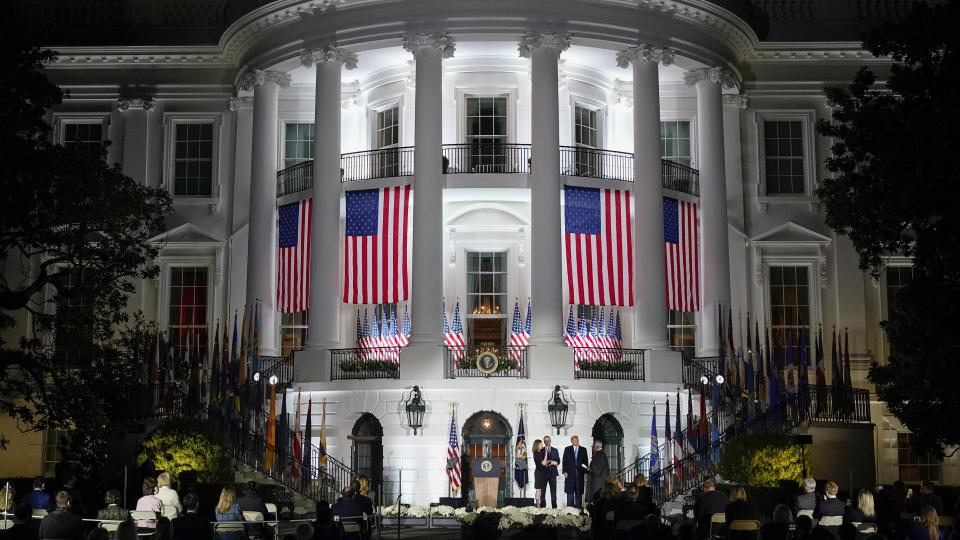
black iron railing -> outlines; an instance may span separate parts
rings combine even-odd
[[[576,146],[560,146],[560,169],[561,175],[576,176],[633,182],[634,178],[634,155],[630,153]]]
[[[466,355],[466,352],[459,353],[450,347],[444,346],[444,355],[445,378],[478,377],[502,377],[529,378],[529,372],[528,351],[526,347],[506,347],[498,351],[494,351],[497,355],[497,363],[493,366],[478,366],[479,355]]]
[[[706,377],[706,384],[714,384],[718,373],[719,363],[719,357],[695,357],[682,359],[682,381],[685,387],[690,388],[699,389],[703,382],[703,378]]]
[[[492,142],[485,142],[454,144],[444,144],[442,148],[443,160],[442,165],[444,174],[480,173],[501,174],[529,173],[531,166],[531,145],[527,144]]]
[[[277,197],[312,189],[313,185],[313,161],[311,160],[295,164],[282,170],[277,173]]]
[[[685,193],[696,196],[699,196],[699,171],[688,166],[668,160],[664,159],[661,162],[662,180],[664,188]]]
[[[399,379],[400,373],[400,362],[399,362],[401,347],[375,347],[367,348],[334,349],[330,351],[331,355],[331,380]]]
[[[641,349],[574,347],[574,379],[588,379],[631,380],[640,381],[645,380],[644,361],[645,350]]]
[[[341,182],[349,182],[404,176],[410,176],[414,174],[414,147],[392,147],[379,149],[341,154]]]

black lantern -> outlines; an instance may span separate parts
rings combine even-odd
[[[415,436],[418,429],[422,428],[424,415],[425,411],[425,407],[420,390],[418,386],[414,386],[410,396],[406,403],[406,410],[409,427],[413,429]]]
[[[548,410],[552,426],[557,429],[557,435],[559,435],[562,427],[566,424],[566,420],[568,409],[568,404],[563,398],[561,389],[559,385],[556,385],[553,394],[552,400],[548,406]]]

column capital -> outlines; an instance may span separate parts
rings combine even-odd
[[[541,48],[551,49],[555,53],[557,57],[570,46],[570,42],[569,35],[565,33],[550,33],[528,32],[521,37],[518,46],[519,55],[524,58],[530,58],[532,49]]]
[[[153,99],[149,97],[143,98],[122,98],[117,100],[117,109],[122,112],[125,112],[132,109],[137,110],[149,111],[154,109],[155,105]]]
[[[733,105],[740,109],[746,109],[749,105],[749,99],[748,95],[744,94],[724,94],[722,97],[724,105]]]
[[[407,34],[402,39],[402,45],[405,50],[412,53],[416,56],[419,51],[426,49],[436,49],[440,51],[442,58],[450,58],[454,56],[455,50],[455,46],[453,41],[449,34],[443,32],[441,33],[425,33]]]
[[[665,66],[673,65],[674,59],[674,55],[672,51],[668,49],[652,46],[648,44],[640,44],[619,51],[616,55],[616,60],[619,67],[626,68],[632,64],[636,65],[645,62],[659,63]]]
[[[357,68],[358,57],[356,53],[343,48],[330,45],[323,47],[324,48],[307,50],[300,54],[301,65],[308,68],[316,64],[335,62],[339,63],[349,70]]]
[[[253,106],[253,97],[232,97],[228,99],[228,109],[231,111],[235,111],[243,109],[251,109]]]
[[[684,85],[692,86],[704,81],[719,84],[727,88],[739,88],[739,80],[733,72],[726,68],[715,67],[713,68],[704,68],[686,72],[683,74]]]
[[[289,87],[291,80],[291,76],[286,73],[274,71],[268,71],[256,69],[242,75],[238,83],[238,88],[245,90],[249,90],[256,86],[260,86],[269,83],[274,83],[283,88]]]

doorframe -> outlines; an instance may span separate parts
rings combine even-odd
[[[357,446],[360,443],[370,443],[374,446],[379,446],[379,456],[371,454],[371,468],[372,470],[370,475],[371,489],[376,491],[377,497],[382,497],[382,485],[384,481],[384,471],[383,462],[384,458],[383,443],[383,429],[382,424],[374,414],[367,412],[363,412],[355,422],[350,433],[347,437],[351,442],[351,466],[359,473],[358,465]],[[378,434],[372,435],[355,435],[361,423],[371,422]],[[373,474],[373,472],[379,472],[379,477]]]
[[[469,450],[471,444],[476,444],[470,440],[480,435],[466,433],[466,426],[479,416],[491,416],[500,420],[506,428],[507,432],[503,443],[504,447],[503,469],[504,479],[498,491],[498,504],[505,503],[506,499],[513,495],[513,488],[511,482],[514,478],[510,472],[513,468],[513,455],[511,443],[513,436],[513,428],[504,415],[492,410],[480,410],[470,415],[463,423],[461,427],[461,433],[465,448]],[[476,493],[471,481],[471,488],[468,496],[471,503],[476,504]],[[474,456],[467,454],[471,464]],[[492,439],[502,437],[498,435],[493,437],[486,437]]]

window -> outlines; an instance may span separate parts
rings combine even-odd
[[[764,120],[763,124],[764,162],[764,172],[766,191],[767,195],[805,194],[804,145],[803,121],[797,120]]]
[[[170,338],[175,347],[184,348],[190,343],[195,343],[199,338],[199,343],[203,344],[207,342],[208,312],[208,267],[175,266],[170,268],[170,272],[168,326],[170,330]]]
[[[621,425],[612,414],[607,413],[600,416],[593,426],[592,433],[593,440],[600,441],[609,463],[609,470],[612,475],[624,468],[623,430]]]
[[[102,121],[94,122],[65,122],[63,125],[63,131],[62,144],[66,147],[78,150],[79,152],[98,156],[103,148],[103,132],[104,130]]]
[[[468,169],[474,172],[496,172],[504,170],[506,159],[504,146],[507,141],[507,97],[467,97],[466,102],[466,141],[468,145],[469,159]]]
[[[696,343],[695,338],[696,324],[694,312],[684,312],[676,310],[668,310],[668,327],[667,325],[669,343],[671,350],[680,351],[685,358],[693,358],[696,354]]]
[[[691,166],[692,162],[691,146],[690,121],[660,121],[660,133],[661,155],[662,159],[669,160],[687,166]]]
[[[289,356],[292,351],[302,351],[307,337],[308,325],[308,311],[303,311],[294,313],[280,313],[281,352],[281,356],[285,358]]]
[[[393,107],[377,113],[376,148],[386,150],[375,155],[376,161],[374,165],[380,178],[399,176],[399,152],[397,148],[399,144],[399,107]]]
[[[60,448],[67,442],[68,432],[60,430],[48,430],[44,432],[43,443],[43,454],[42,458],[45,463],[59,463],[62,459]]]
[[[600,166],[600,156],[595,150],[598,144],[597,111],[575,104],[574,124],[576,152],[576,175],[591,177],[598,174]]]
[[[174,137],[175,144],[174,159],[174,195],[189,197],[211,197],[213,180],[213,122],[175,122]]]
[[[785,348],[791,335],[796,345],[801,330],[806,330],[808,339],[810,339],[810,315],[809,284],[808,278],[809,270],[807,266],[771,266],[769,270],[770,278],[770,291],[771,329],[774,349],[778,359],[786,359],[786,353]],[[795,357],[793,361],[798,362],[799,358]],[[812,360],[808,354],[808,363]]]
[[[284,161],[284,169],[302,162],[312,160],[314,156],[314,139],[315,141],[314,123],[285,123],[285,130]]]
[[[913,266],[888,266],[886,269],[886,302],[889,316],[889,308],[899,292],[913,276]]]
[[[469,354],[476,354],[487,350],[500,351],[505,344],[505,332],[507,316],[507,283],[506,252],[467,252],[467,300],[465,313]]]
[[[899,479],[906,482],[941,481],[941,461],[935,455],[919,453],[914,447],[913,435],[909,433],[898,433],[897,442],[899,473]]]

